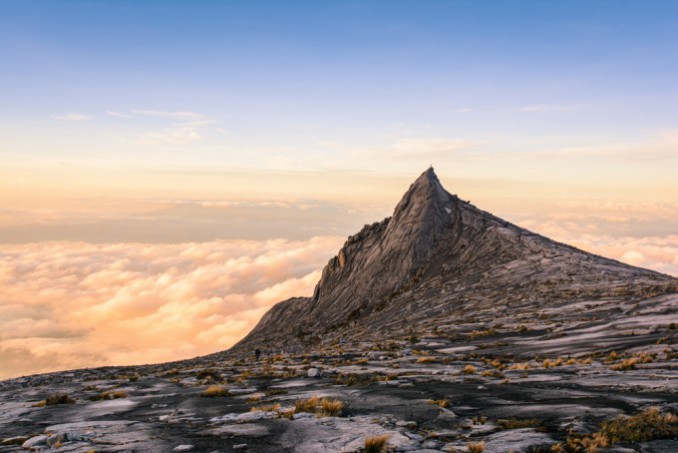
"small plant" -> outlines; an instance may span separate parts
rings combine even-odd
[[[335,417],[340,415],[344,407],[344,403],[336,399],[327,398],[323,398],[321,401],[320,408],[317,415],[324,416],[331,416]]]
[[[634,416],[621,416],[611,421],[603,422],[601,426],[601,433],[609,438],[611,442],[644,442],[656,439],[672,438],[678,436],[678,416],[672,413],[666,413],[662,414],[657,408],[650,408]]]
[[[287,394],[288,390],[286,389],[270,388],[265,391],[265,395],[267,396],[271,396]]]
[[[423,364],[430,363],[437,363],[438,361],[439,360],[435,357],[419,357],[416,362],[419,363],[425,363]]]
[[[469,364],[464,367],[462,371],[463,374],[475,374],[477,370],[478,369],[474,366]]]
[[[292,420],[294,416],[295,412],[295,410],[293,409],[289,409],[287,410],[278,412],[278,418],[282,418],[290,420]]]
[[[467,446],[468,453],[483,453],[484,449],[484,445],[483,441],[478,443],[468,443]]]
[[[220,374],[217,370],[210,368],[206,368],[208,369],[203,369],[197,372],[196,377],[200,380],[209,379],[218,380],[222,379]]]
[[[216,385],[209,387],[199,395],[202,397],[207,397],[211,398],[218,397],[224,397],[231,396],[226,386]]]
[[[530,363],[528,362],[525,362],[521,363],[515,363],[509,366],[509,370],[526,370],[530,369]]]
[[[432,399],[428,399],[427,403],[432,405],[436,405],[441,408],[447,408],[450,404],[449,400],[445,399],[436,400]]]
[[[281,405],[277,403],[272,403],[274,404],[270,404],[252,407],[249,412],[258,412],[256,411],[265,412],[274,412],[278,411],[281,407]]]
[[[110,400],[115,399],[125,398],[129,395],[126,392],[118,390],[114,391],[106,391],[102,392],[98,395],[88,398],[92,401]]]
[[[314,414],[321,399],[316,396],[312,396],[305,399],[300,399],[295,402],[295,412],[298,413],[309,412]]]
[[[511,429],[534,428],[540,426],[540,422],[538,420],[530,419],[502,419],[497,422],[497,424],[499,427],[506,430]]]
[[[620,363],[616,364],[611,367],[612,370],[619,371],[625,371],[632,370],[636,369],[637,362],[637,358],[627,358],[629,359],[625,359]]]
[[[391,435],[385,434],[384,435],[367,437],[365,440],[365,453],[382,453],[386,451],[386,450],[390,436]]]
[[[609,439],[605,436],[595,432],[593,435],[581,435],[575,434],[568,436],[565,442],[556,444],[551,447],[551,451],[554,453],[596,453],[599,448],[604,448],[610,445]]]
[[[543,362],[543,367],[545,368],[558,367],[562,365],[563,363],[563,359],[561,358],[555,359],[557,360],[545,359]]]
[[[39,403],[32,405],[35,407],[51,406],[55,406],[58,404],[71,404],[76,403],[74,399],[64,393],[56,393],[53,395],[48,396],[46,400],[38,402]]]
[[[339,416],[344,408],[345,407],[344,403],[336,399],[330,398],[320,398],[314,395],[308,398],[295,401],[295,406],[294,413],[314,413],[321,417],[324,416]]]

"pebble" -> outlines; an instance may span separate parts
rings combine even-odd
[[[192,445],[187,444],[183,444],[174,448],[173,451],[180,452],[185,452],[194,450],[195,447]]]

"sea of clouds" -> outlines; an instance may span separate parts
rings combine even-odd
[[[159,362],[191,357],[226,349],[245,335],[274,303],[293,296],[310,295],[320,275],[321,268],[337,251],[345,239],[338,237],[316,237],[309,240],[236,240],[173,244],[155,244],[133,243],[99,244],[75,242],[57,242],[3,245],[0,254],[0,378],[57,370],[113,364],[121,365]]]

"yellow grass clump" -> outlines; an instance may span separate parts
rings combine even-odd
[[[227,387],[219,385],[215,385],[209,387],[203,392],[199,396],[212,398],[215,397],[226,397],[230,395],[229,391],[228,391]]]
[[[464,367],[462,371],[465,374],[472,374],[476,373],[477,369],[475,366],[469,364]]]
[[[365,453],[381,453],[385,452],[388,445],[388,441],[391,436],[387,434],[383,434],[385,435],[367,437],[365,440]]]

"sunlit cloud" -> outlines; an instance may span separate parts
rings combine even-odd
[[[80,122],[89,120],[91,117],[87,115],[80,113],[71,112],[66,114],[60,115],[55,115],[51,117],[56,120],[63,121]]]
[[[541,104],[537,105],[531,105],[522,107],[517,109],[518,111],[525,112],[565,112],[576,111],[580,110],[584,107],[580,105],[558,105]]]
[[[0,253],[0,285],[3,289],[0,306],[0,377],[86,366],[159,362],[191,357],[226,349],[245,335],[274,303],[293,296],[311,295],[319,276],[319,271],[344,240],[338,237],[317,237],[307,241],[270,240],[266,241],[223,241],[161,245],[126,243],[99,245],[84,243],[60,242],[6,246]]]
[[[197,119],[204,118],[204,115],[195,112],[187,111],[172,111],[150,110],[134,110],[134,109],[130,111],[136,115],[153,117],[166,118],[178,119],[187,120],[193,120]]]
[[[435,159],[439,162],[468,153],[486,144],[485,142],[464,139],[448,138],[432,138],[428,139],[406,139],[397,141],[385,146],[368,148],[368,149],[354,150],[348,153],[375,158],[393,158],[399,160],[412,160],[421,164],[421,159]]]
[[[115,111],[106,111],[107,114],[114,117],[123,118],[131,118],[132,116],[127,114]]]

